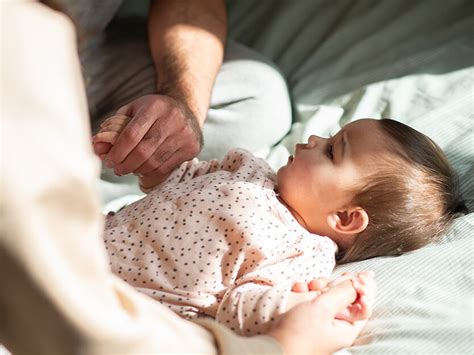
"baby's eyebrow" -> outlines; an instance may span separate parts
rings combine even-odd
[[[347,140],[346,133],[344,130],[341,135],[342,151],[342,157],[344,157],[347,145]]]

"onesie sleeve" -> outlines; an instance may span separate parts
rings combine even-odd
[[[249,336],[266,333],[286,308],[286,304],[291,288],[290,282],[281,283],[273,286],[268,284],[261,283],[249,282],[233,288],[226,292],[222,300],[219,305],[216,315],[216,320],[240,335]]]
[[[261,159],[257,158],[251,153],[243,149],[237,148],[229,151],[221,161],[215,159],[208,161],[201,161],[196,158],[183,163],[171,173],[165,181],[160,184],[148,189],[141,187],[141,190],[146,193],[150,192],[157,187],[167,184],[176,184],[194,179],[201,176],[219,171],[226,171],[231,175],[235,174],[239,175],[239,172],[250,170],[251,171],[258,171],[260,174],[271,175],[271,168]]]
[[[266,333],[283,312],[287,309],[288,296],[290,295],[293,282],[308,282],[313,279],[319,277],[329,278],[335,265],[335,255],[336,247],[333,241],[325,237],[312,238],[308,236],[302,239],[302,244],[298,244],[295,248],[295,254],[263,267],[242,275],[235,280],[234,285],[227,290],[220,301],[216,314],[216,320],[230,328],[238,334],[248,336]]]

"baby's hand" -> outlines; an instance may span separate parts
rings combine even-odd
[[[353,303],[353,304],[337,315],[336,319],[345,320],[351,322],[368,319],[371,315],[373,310],[373,304],[376,292],[376,287],[373,272],[370,271],[366,272],[362,272],[355,275],[352,273],[344,273],[336,279],[331,281],[325,278],[320,278],[314,279],[307,283],[303,282],[297,282],[293,284],[292,291],[297,293],[301,293],[313,291],[323,292],[332,287],[346,280],[352,280],[354,288],[357,293],[357,298]]]
[[[126,127],[131,118],[127,116],[120,115],[118,116],[112,116],[108,118],[100,125],[101,129],[97,134],[92,137],[93,148],[95,153],[103,160],[106,156],[124,128]]]
[[[376,293],[376,285],[373,272],[369,271],[365,272],[361,272],[354,276],[352,273],[346,273],[329,283],[329,287],[333,286],[345,280],[350,279],[352,280],[353,286],[357,293],[357,298],[350,306],[336,316],[337,319],[348,321],[352,323],[358,321],[367,319],[372,315],[374,302]]]

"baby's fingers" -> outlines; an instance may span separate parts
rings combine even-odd
[[[103,121],[100,125],[101,128],[104,128],[111,124],[114,124],[119,125],[122,127],[126,125],[131,119],[131,117],[122,115],[118,115],[116,116],[112,116]]]
[[[362,305],[357,301],[358,302],[354,303],[343,310],[337,314],[336,319],[343,320],[347,321],[352,323],[355,322],[363,320],[368,319],[368,315],[366,314],[369,314],[368,309],[364,309],[363,305]]]
[[[350,272],[344,272],[344,273],[329,282],[327,286],[332,287],[341,283],[347,280],[350,280],[354,278],[354,274]]]
[[[358,303],[360,307],[360,315],[363,319],[367,319],[371,317],[373,310],[373,301],[370,300],[367,296],[363,295],[359,299]]]
[[[107,125],[101,128],[101,129],[99,132],[113,131],[120,132],[124,129],[125,125],[122,125],[114,123],[111,123]]]
[[[119,136],[119,132],[113,131],[107,131],[105,132],[100,132],[96,134],[93,138],[93,143],[103,142],[105,143],[109,143],[113,145],[118,137]]]
[[[376,295],[377,291],[376,283],[372,272],[368,273],[369,272],[358,273],[356,280],[356,284],[363,286],[361,289],[361,294],[365,294],[367,296],[372,300],[374,300]]]

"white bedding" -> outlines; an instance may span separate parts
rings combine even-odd
[[[460,176],[462,191],[472,211],[474,195],[474,67],[474,1],[374,1],[301,1],[238,0],[229,2],[230,36],[262,52],[277,64],[288,81],[295,111],[293,130],[281,143],[267,152],[261,152],[275,169],[285,162],[295,142],[303,141],[312,133],[325,135],[336,132],[345,123],[364,117],[390,117],[409,124],[433,138],[445,151]],[[374,315],[354,346],[344,351],[363,354],[408,353],[474,354],[474,243],[474,213],[457,220],[441,242],[397,258],[379,258],[337,267],[336,271],[373,269],[379,285],[379,293]],[[108,210],[140,197],[136,186],[103,182],[99,186]]]

